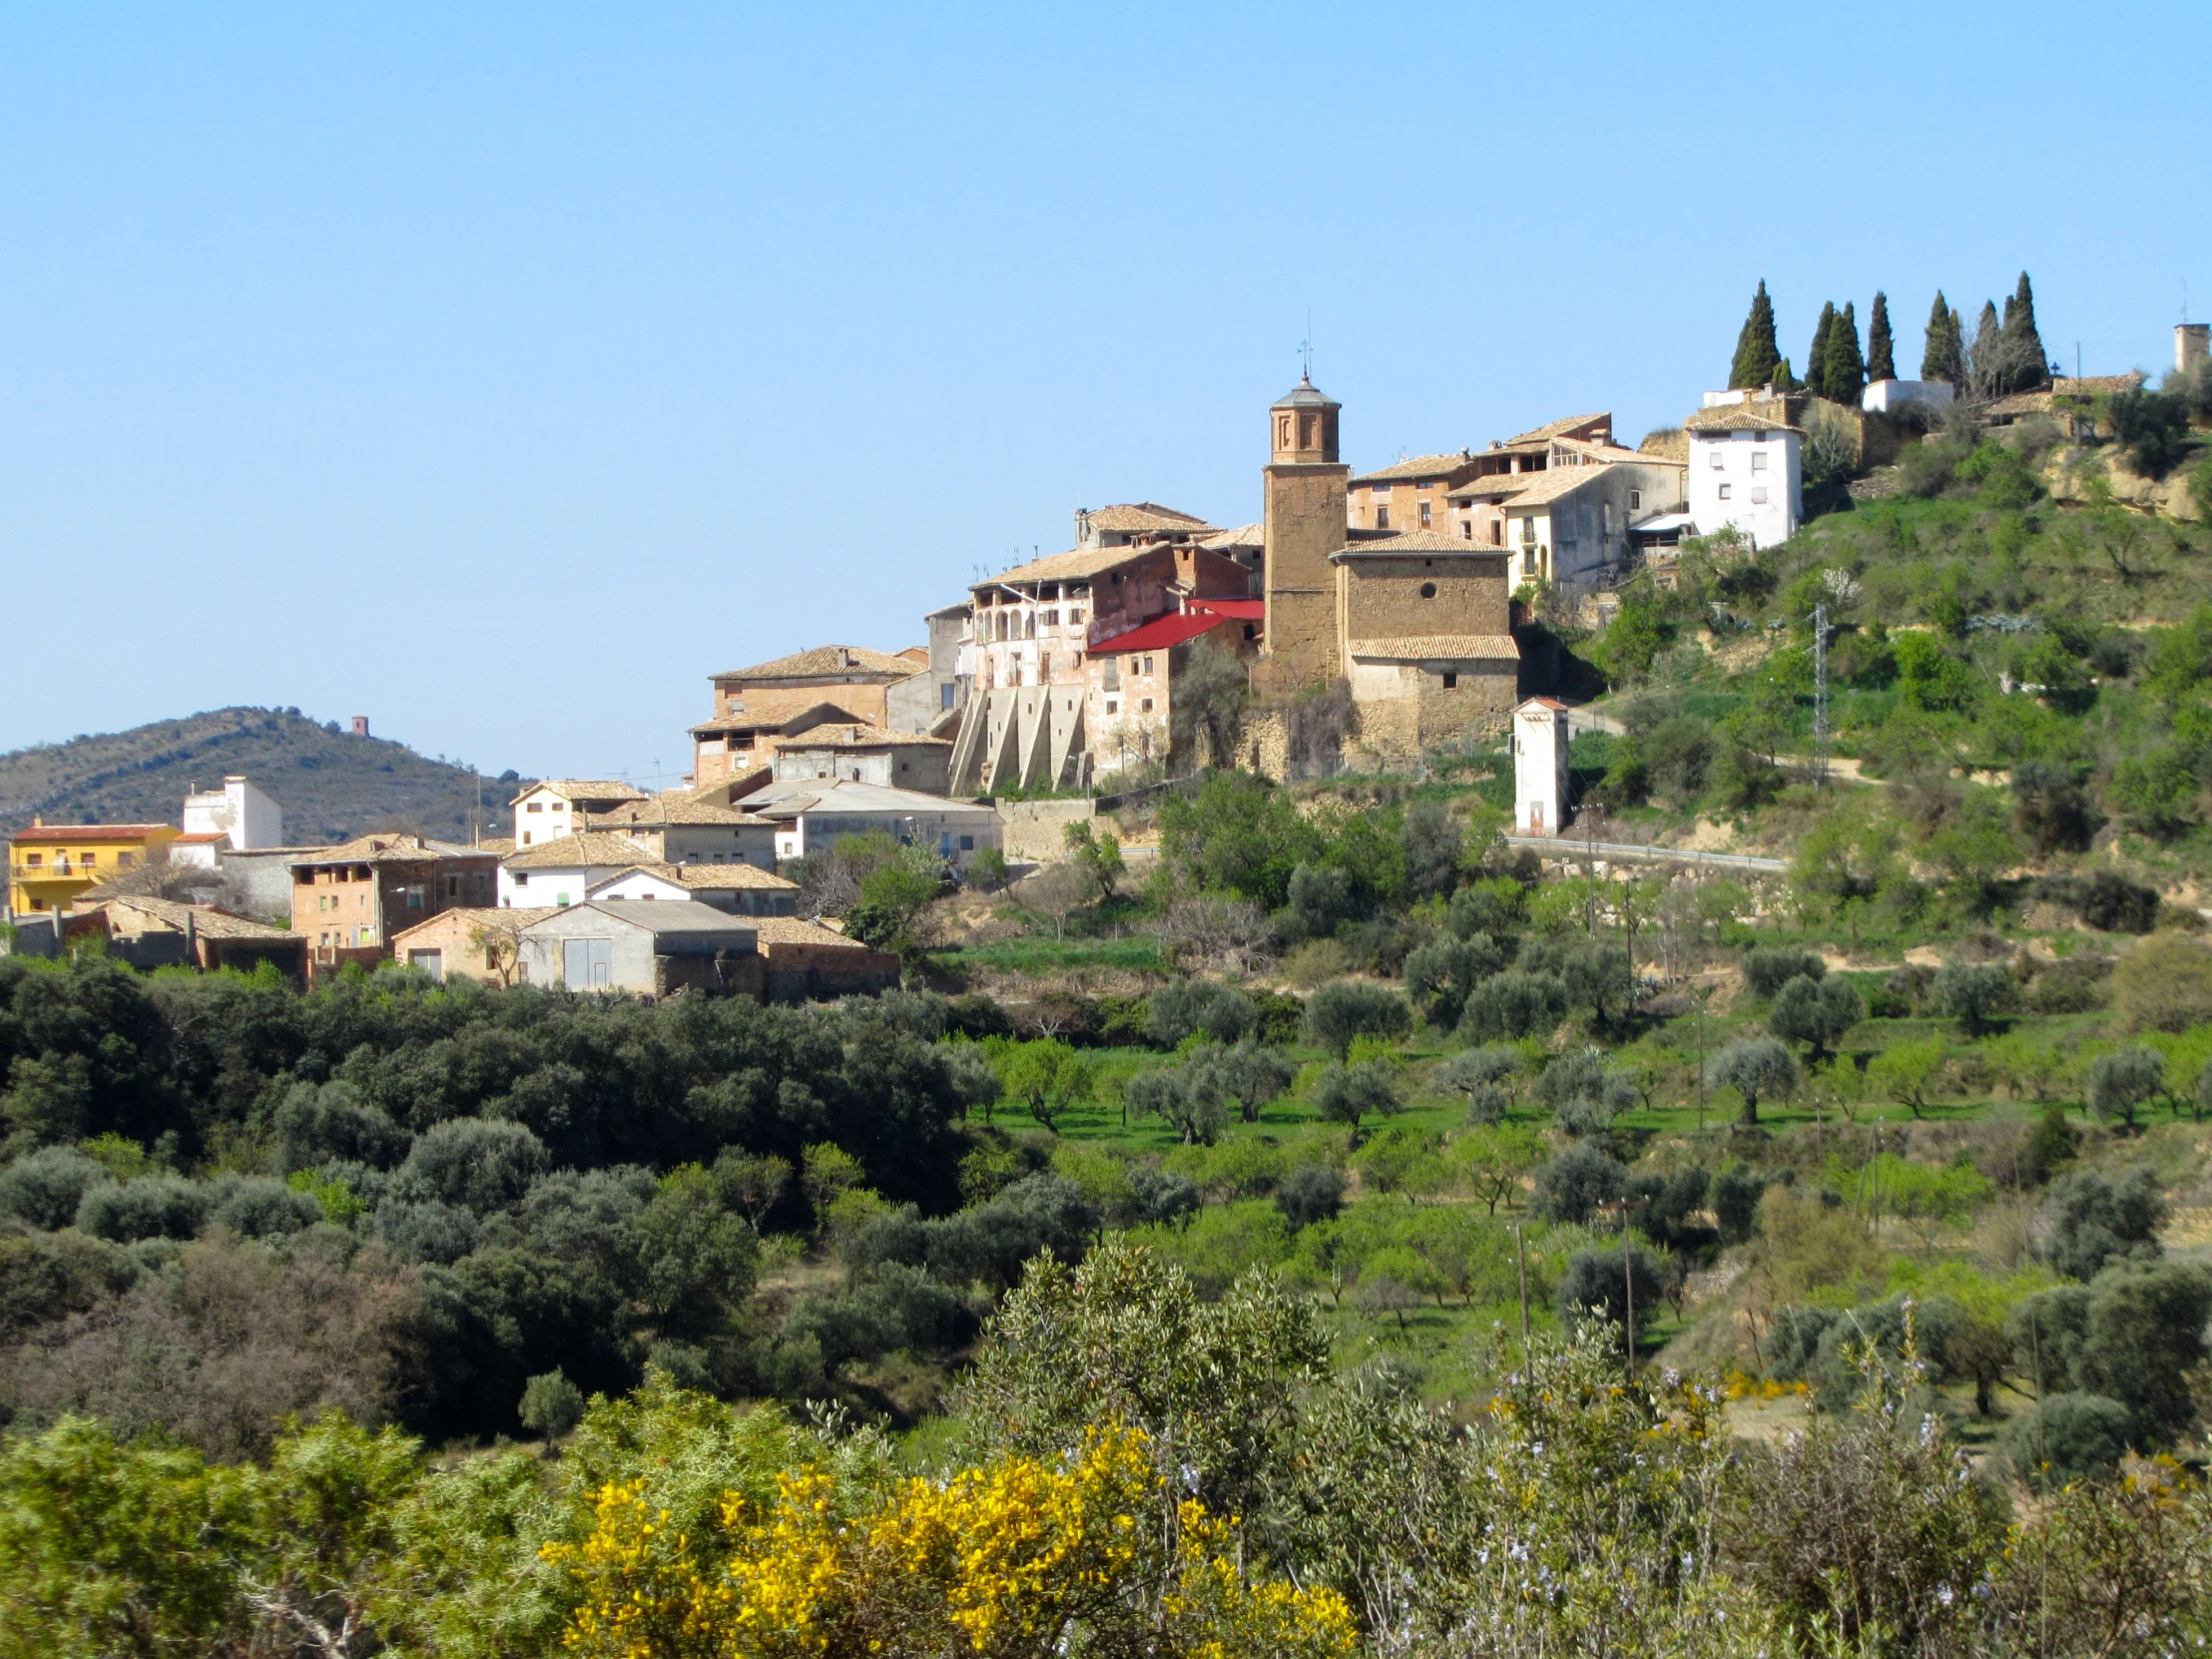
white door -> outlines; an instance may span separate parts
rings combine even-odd
[[[564,982],[570,989],[606,988],[612,985],[611,939],[577,938],[564,941]]]

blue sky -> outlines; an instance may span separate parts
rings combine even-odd
[[[1937,285],[1968,314],[2030,270],[2046,343],[2092,372],[2165,367],[2187,277],[2212,317],[2212,230],[2200,204],[2212,7],[2139,5],[1305,7],[427,6],[9,7],[0,12],[0,551],[15,625],[0,661],[0,748],[232,704],[294,705],[493,770],[674,780],[715,672],[826,641],[898,648],[980,568],[1067,545],[1074,508],[1149,497],[1231,524],[1257,517],[1266,404],[1295,380],[1307,323],[1355,465],[1486,441],[1564,413],[1610,408],[1631,442],[1721,382],[1754,281],[1770,282],[1786,349],[1801,364],[1820,303],[1890,293],[1908,373]]]

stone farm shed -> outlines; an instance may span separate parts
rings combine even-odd
[[[761,995],[764,968],[755,921],[688,899],[676,901],[593,900],[550,910],[517,932],[522,978],[526,983],[582,990],[616,990],[660,996],[684,988]]]

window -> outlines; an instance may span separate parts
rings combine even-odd
[[[1288,415],[1279,416],[1277,443],[1278,449],[1287,450],[1292,447],[1292,417]]]
[[[131,852],[125,851],[118,854],[118,866],[126,869],[134,866],[136,856]]]
[[[1079,607],[1069,609],[1068,620],[1070,626],[1080,626],[1084,620],[1084,611]]]
[[[41,867],[43,863],[43,854],[36,852],[28,853],[26,862],[29,867]]]
[[[1534,518],[1524,518],[1519,521],[1521,534],[1520,539],[1524,547],[1532,546],[1536,540]]]
[[[1503,542],[1503,520],[1492,520],[1490,541],[1492,546],[1501,546]]]
[[[1114,715],[1118,713],[1118,702],[1110,697],[1106,703],[1106,713],[1110,716]]]
[[[1640,490],[1630,490],[1629,495],[1629,510],[1633,511],[1640,510],[1642,502]]]
[[[949,682],[940,687],[940,711],[950,711],[954,706],[955,685]]]
[[[1375,513],[1377,529],[1389,529],[1389,509],[1385,506],[1378,506]]]
[[[526,803],[525,812],[533,814],[544,812],[543,803],[535,801]]]
[[[1060,619],[1060,615],[1058,609],[1048,609],[1042,613],[1042,623],[1049,627],[1058,627]]]
[[[512,877],[513,883],[518,886],[527,886],[530,877],[526,871],[512,871]]]
[[[1148,654],[1143,658],[1143,672],[1147,677],[1154,674],[1154,658]]]
[[[1714,446],[1709,449],[1710,457],[1710,463],[1713,470],[1722,470],[1725,466],[1725,460],[1723,450],[1718,446]]]
[[[88,867],[95,865],[97,861],[97,854],[88,850],[80,854],[80,860],[82,864]]]
[[[533,839],[533,832],[525,830],[522,836],[522,844],[527,845],[531,844]]]
[[[1419,597],[1424,600],[1433,599],[1437,593],[1436,585],[1432,582],[1422,582],[1418,588]]]
[[[1378,502],[1388,502],[1391,497],[1391,486],[1387,484],[1381,484],[1374,488],[1373,493],[1374,499]]]
[[[447,880],[447,897],[458,897],[460,880],[458,875],[448,875]]]
[[[1767,470],[1769,457],[1767,452],[1762,448],[1754,450],[1751,456],[1751,470],[1755,472]]]
[[[1472,532],[1473,528],[1471,520],[1462,520],[1461,527],[1463,540],[1472,540]]]
[[[1140,712],[1150,713],[1153,709],[1153,699],[1149,698],[1141,699],[1140,706]]]
[[[1765,504],[1768,500],[1768,490],[1764,485],[1753,487],[1751,498],[1754,504]]]
[[[974,846],[974,838],[972,834],[959,836],[959,846],[961,850],[972,850]]]
[[[1423,500],[1418,503],[1418,527],[1426,529],[1431,527],[1431,507],[1428,501]]]
[[[1446,690],[1456,689],[1457,683],[1457,672],[1446,671],[1441,674],[1442,688]]]
[[[1732,499],[1732,485],[1725,482],[1718,486],[1718,498],[1722,500]]]

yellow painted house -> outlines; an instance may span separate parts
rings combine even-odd
[[[9,838],[9,904],[17,912],[47,911],[63,907],[104,880],[142,864],[181,833],[177,828],[163,824],[44,826],[34,820],[33,826]]]

